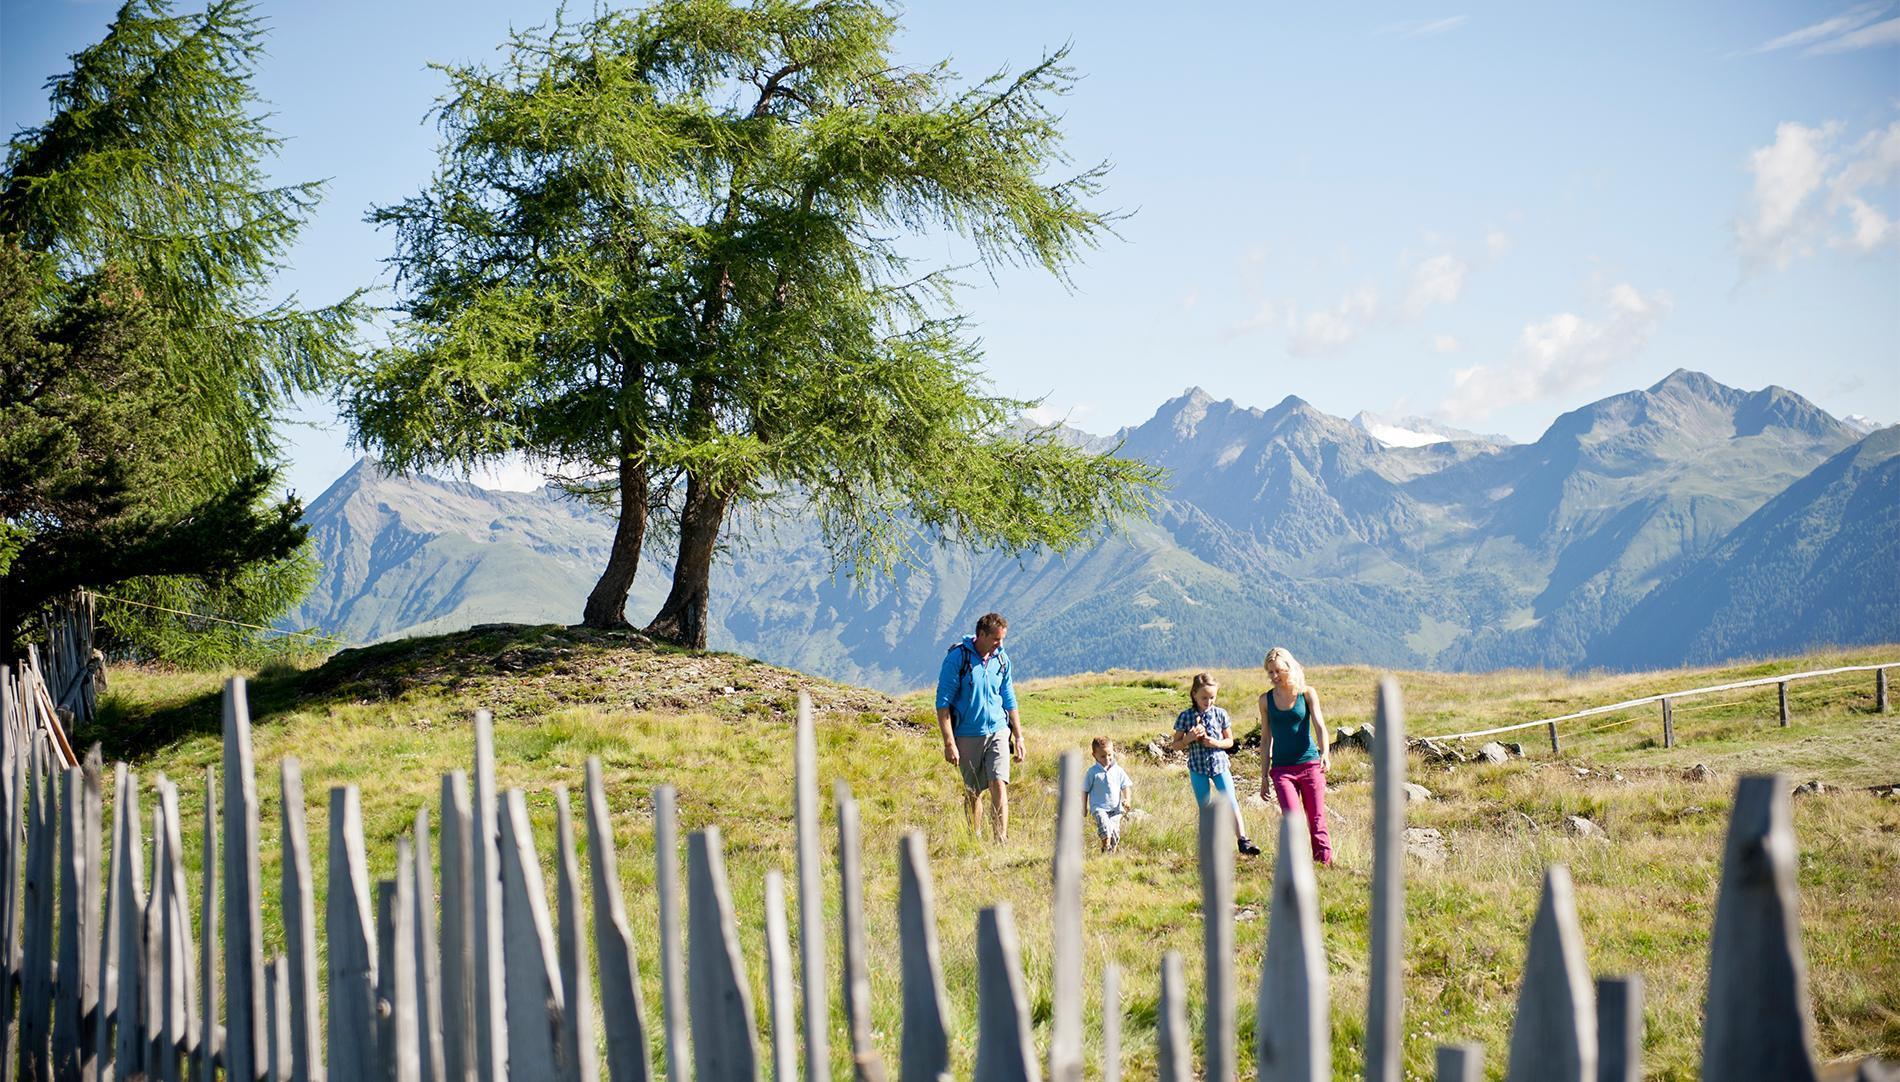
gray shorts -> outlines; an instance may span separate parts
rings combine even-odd
[[[1121,808],[1092,810],[1091,814],[1100,838],[1105,839],[1118,836],[1121,830],[1123,815]]]
[[[975,737],[955,736],[954,740],[959,755],[959,766],[966,789],[972,792],[987,790],[994,781],[1009,783],[1011,759],[1009,744],[1009,730],[1004,729],[988,735]]]

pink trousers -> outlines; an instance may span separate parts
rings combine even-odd
[[[1309,828],[1313,858],[1321,863],[1331,865],[1333,858],[1326,822],[1324,805],[1325,777],[1319,761],[1315,760],[1290,766],[1273,766],[1269,772],[1279,806],[1285,814],[1291,814],[1296,800],[1303,806]]]

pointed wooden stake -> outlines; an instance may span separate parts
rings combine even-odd
[[[299,759],[287,756],[280,762],[281,818],[282,826],[281,899],[288,968],[290,1077],[296,1082],[316,1082],[325,1077],[320,1010],[315,903],[306,814],[306,801]],[[331,838],[333,852],[338,842],[333,823]]]
[[[1021,970],[1020,950],[1011,907],[1005,902],[979,911],[977,923],[978,985],[978,1044],[974,1077],[990,1082],[1040,1082],[1040,1073]]]
[[[1210,798],[1200,808],[1199,837],[1206,992],[1204,1030],[1205,1079],[1209,1082],[1234,1082],[1236,1072],[1233,895],[1233,872],[1236,853],[1231,806],[1217,793],[1210,793]]]
[[[900,1074],[903,1082],[936,1082],[950,1071],[949,1025],[934,907],[934,886],[928,861],[926,837],[922,832],[909,832],[900,842],[899,926],[903,1008],[903,1026]]]
[[[1547,867],[1540,904],[1530,933],[1527,957],[1512,1028],[1506,1077],[1509,1082],[1593,1082],[1595,1077],[1597,1033],[1594,998],[1575,910],[1573,889],[1567,867],[1560,864]]]
[[[812,705],[808,692],[799,692],[795,738],[795,817],[798,907],[805,1048],[805,1075],[808,1082],[829,1077],[829,1002],[826,989],[826,953],[823,927],[821,853],[818,833],[817,760]]]
[[[506,974],[508,1062],[546,1078],[567,1080],[570,1076],[561,1053],[560,1034],[564,1026],[565,1004],[544,881],[534,844],[524,791],[510,788],[500,810],[501,917],[503,937],[502,972]]]
[[[648,1082],[652,1077],[645,1009],[638,965],[620,883],[616,850],[599,758],[589,758],[586,770],[586,807],[592,879],[595,946],[600,968],[602,1022],[606,1033],[609,1075],[613,1082]]]
[[[841,883],[841,926],[844,968],[843,989],[846,1020],[852,1048],[854,1075],[858,1082],[883,1082],[885,1075],[883,1063],[872,1041],[869,973],[865,957],[860,829],[857,805],[847,784],[841,779],[833,784],[839,843],[838,857]]]
[[[223,863],[226,1033],[223,1064],[226,1077],[234,1082],[261,1082],[265,1075],[264,1046],[262,891],[259,863],[259,816],[255,782],[251,727],[245,683],[241,676],[228,679],[225,694],[223,771],[224,791],[224,859]]]
[[[1401,1077],[1403,988],[1403,850],[1406,754],[1405,721],[1398,683],[1389,676],[1380,680],[1376,700],[1373,757],[1373,866],[1365,1071],[1365,1082],[1399,1082]],[[1556,749],[1554,724],[1551,729],[1553,753]]]
[[[598,1082],[599,1074],[592,989],[592,975],[589,967],[584,915],[581,906],[581,887],[576,851],[576,842],[566,786],[555,786],[557,813],[557,891],[560,919],[558,950],[565,1006],[561,1036],[566,1077],[577,1082]]]
[[[383,1076],[378,1047],[377,942],[374,932],[359,793],[355,786],[331,788],[326,922],[328,1014],[327,1064],[330,1078],[373,1080]]]
[[[1260,1082],[1328,1082],[1332,1076],[1330,1054],[1329,978],[1321,939],[1315,874],[1306,824],[1299,816],[1281,815],[1266,951],[1263,958],[1256,1012],[1256,1065]]]
[[[1187,1022],[1185,966],[1180,952],[1170,951],[1164,955],[1161,966],[1159,999],[1157,1015],[1157,1043],[1158,1077],[1161,1082],[1188,1082],[1192,1075],[1193,1053],[1189,1038]]]
[[[758,1082],[755,1017],[728,886],[719,829],[711,826],[688,835],[689,927],[689,960],[688,983],[696,1079],[700,1082]]]
[[[1049,1043],[1050,1082],[1081,1082],[1083,1069],[1083,952],[1082,907],[1083,815],[1085,766],[1082,752],[1072,749],[1063,753],[1058,763],[1058,789],[1052,876],[1053,881],[1051,954],[1053,962],[1052,1013]]]

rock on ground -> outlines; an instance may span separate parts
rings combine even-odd
[[[1607,840],[1608,836],[1602,827],[1591,820],[1582,816],[1570,815],[1564,817],[1563,827],[1566,832],[1578,837],[1594,839]]]
[[[1447,841],[1441,832],[1435,828],[1425,827],[1409,827],[1404,832],[1404,847],[1406,852],[1425,863],[1437,865],[1445,863],[1449,853]]]
[[[1434,794],[1425,786],[1415,783],[1408,782],[1403,784],[1406,801],[1410,803],[1420,803],[1431,800]]]
[[[1495,741],[1490,741],[1481,746],[1477,751],[1478,758],[1491,763],[1502,763],[1507,761],[1510,756],[1503,744]]]

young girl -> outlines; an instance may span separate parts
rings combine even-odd
[[[1237,745],[1227,713],[1214,704],[1219,686],[1210,673],[1200,673],[1193,678],[1190,694],[1192,705],[1177,716],[1169,750],[1187,749],[1190,778],[1198,804],[1205,804],[1214,789],[1225,795],[1233,812],[1238,851],[1245,855],[1257,855],[1260,851],[1247,836],[1229,770],[1228,755]]]
[[[1258,699],[1263,735],[1263,758],[1271,764],[1261,786],[1261,799],[1267,799],[1270,787],[1283,813],[1290,814],[1297,795],[1308,822],[1314,859],[1329,866],[1333,858],[1326,823],[1324,806],[1325,774],[1331,767],[1327,733],[1317,693],[1306,683],[1301,666],[1285,648],[1275,646],[1265,656],[1265,667],[1274,686]]]

